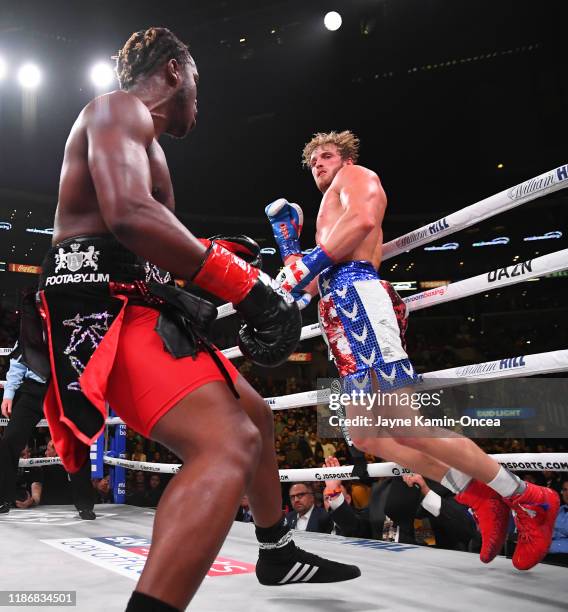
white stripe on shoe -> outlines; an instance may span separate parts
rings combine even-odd
[[[304,564],[303,568],[298,572],[292,580],[292,582],[296,582],[300,580],[312,567],[312,566],[308,564]]]
[[[316,573],[319,569],[319,567],[318,566],[314,566],[310,572],[302,579],[302,582],[308,582]]]
[[[288,572],[284,578],[280,580],[278,584],[284,584],[289,581],[291,577],[295,574],[297,570],[301,568],[303,564],[299,563],[301,562],[296,562],[292,569]]]

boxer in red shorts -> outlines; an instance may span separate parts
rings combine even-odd
[[[65,148],[52,248],[44,259],[37,301],[46,332],[51,379],[44,407],[56,447],[67,469],[75,472],[87,458],[88,445],[103,429],[107,400],[128,425],[170,448],[185,464],[167,488],[156,511],[151,551],[127,611],[181,610],[187,606],[210,567],[230,527],[243,494],[249,497],[260,548],[256,572],[261,584],[274,585],[344,581],[361,575],[357,567],[331,562],[296,548],[282,513],[281,491],[274,449],[272,414],[267,405],[208,340],[208,329],[217,312],[213,305],[173,286],[170,276],[189,280],[202,289],[233,304],[245,322],[238,335],[244,355],[267,367],[283,362],[294,349],[300,337],[301,319],[296,305],[268,277],[238,255],[251,254],[238,241],[198,240],[175,218],[172,186],[164,154],[156,139],[163,134],[182,138],[195,126],[198,70],[186,46],[165,28],[154,28],[134,33],[118,53],[117,70],[121,89],[95,99],[83,109],[72,129]],[[28,326],[24,340],[30,363],[37,352],[37,338]],[[205,494],[212,504],[195,505],[192,500]]]

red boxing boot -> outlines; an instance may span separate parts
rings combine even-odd
[[[517,545],[512,559],[514,567],[520,570],[526,570],[530,569],[541,561],[549,551],[555,522],[559,510],[560,502],[558,494],[554,491],[545,487],[535,485],[531,483],[526,483],[527,487],[523,493],[509,498],[505,500],[512,510],[518,534]]]
[[[480,558],[483,563],[489,563],[497,556],[503,547],[507,536],[510,513],[509,506],[499,494],[482,482],[472,479],[465,490],[454,497],[459,503],[468,506],[472,509],[482,537],[482,546],[480,554]]]

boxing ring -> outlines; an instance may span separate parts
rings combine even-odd
[[[213,567],[191,606],[194,610],[305,610],[317,608],[340,612],[350,610],[407,610],[419,608],[442,610],[496,610],[510,606],[517,610],[566,610],[565,596],[562,587],[566,578],[566,569],[542,564],[524,574],[513,569],[510,561],[500,556],[489,566],[482,565],[476,555],[399,544],[298,532],[295,539],[316,553],[361,566],[362,578],[356,582],[336,585],[302,585],[295,589],[272,589],[259,586],[251,569],[258,553],[251,525],[235,523]],[[53,589],[77,590],[79,610],[122,610],[142,566],[150,543],[153,511],[116,504],[97,506],[97,521],[81,522],[68,507],[46,507],[35,510],[14,510],[0,518],[0,529],[7,550],[19,551],[2,571],[2,588]],[[383,245],[383,261],[466,228],[488,218],[568,186],[568,165],[561,166],[467,207]],[[500,268],[467,279],[408,296],[404,300],[410,312],[511,285],[568,268],[568,248],[527,261]],[[568,349],[520,356],[423,373],[416,390],[449,385],[568,371]],[[102,474],[102,464],[110,465],[116,501],[124,502],[125,469],[176,474],[180,465],[132,461],[124,459],[126,431],[121,419],[111,416],[106,424],[118,427],[112,437],[112,445],[99,443],[92,451],[93,475]],[[493,456],[512,470],[537,470],[568,471],[568,453],[522,453]],[[281,482],[320,481],[328,479],[355,479],[352,467],[280,470]],[[284,410],[326,403],[330,390],[315,390],[265,399],[272,410]],[[376,463],[366,466],[369,476],[398,476],[407,470],[392,463]],[[322,335],[318,323],[303,327],[301,340]],[[59,462],[58,458],[21,459],[20,465],[40,465]],[[235,313],[229,303],[218,308],[219,319]],[[237,346],[222,351],[230,360],[242,356]],[[8,354],[12,349],[0,349],[0,354]]]
[[[259,586],[253,571],[258,552],[252,524],[234,523],[216,561],[189,608],[201,612],[307,612],[311,610],[327,610],[331,612],[361,612],[435,610],[443,612],[511,609],[520,612],[566,610],[565,595],[566,568],[541,565],[524,574],[513,569],[510,560],[498,556],[489,566],[481,564],[476,554],[432,549],[423,547],[297,531],[294,538],[299,545],[317,554],[361,566],[362,577],[355,581],[335,584],[303,584],[283,588]],[[76,591],[77,609],[83,612],[122,612],[143,565],[151,537],[153,511],[129,506],[108,504],[96,507],[97,521],[81,522],[67,506],[51,506],[36,510],[14,510],[0,517],[0,536],[5,550],[14,551],[2,567],[1,589],[36,589]],[[179,546],[189,546],[190,542],[181,542]]]

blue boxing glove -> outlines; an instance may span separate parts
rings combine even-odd
[[[284,290],[290,292],[298,300],[303,293],[303,289],[323,271],[334,263],[330,255],[320,246],[316,246],[310,253],[288,265],[283,268],[276,277],[277,282]]]
[[[300,255],[301,251],[299,240],[303,224],[303,212],[300,206],[294,203],[290,203],[284,198],[280,198],[265,207],[265,211],[272,227],[274,237],[280,251],[283,262],[291,255]]]

